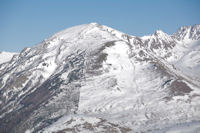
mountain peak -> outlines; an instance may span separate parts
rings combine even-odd
[[[200,25],[198,24],[196,24],[192,26],[183,26],[179,28],[177,32],[172,35],[179,40],[183,40],[187,39],[196,40],[200,39]]]
[[[124,34],[126,33],[123,33],[112,28],[104,25],[101,25],[95,22],[91,22],[93,23],[84,24],[65,29],[61,31],[56,33],[44,41],[52,43],[52,46],[57,46],[56,43],[59,44],[60,41],[64,41],[68,43],[68,47],[71,44],[75,45],[75,44],[79,45],[79,47],[83,46],[85,44],[80,45],[76,42],[80,42],[82,40],[86,41],[87,40],[95,40],[100,39],[101,41],[103,37],[103,40],[106,40],[110,38],[115,39],[124,39]]]
[[[161,30],[156,30],[154,34],[153,35],[162,37],[167,35],[169,35],[165,33]]]
[[[69,39],[74,39],[81,35],[87,31],[89,31],[98,26],[100,24],[96,23],[92,22],[94,23],[84,24],[80,25],[71,27],[69,28],[67,28],[54,34],[53,36],[48,39],[49,40],[51,40],[55,38],[67,39],[71,40]]]
[[[163,40],[163,39],[166,40],[166,38],[170,38],[168,37],[170,36],[161,30],[156,30],[153,34],[146,36],[140,37],[145,40],[146,40],[154,38],[155,40],[155,38]]]
[[[191,27],[198,30],[200,30],[200,24],[196,24]]]
[[[97,26],[100,25],[96,22],[91,22],[90,25],[94,25]]]

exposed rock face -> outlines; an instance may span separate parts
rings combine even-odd
[[[57,33],[39,44],[31,48],[26,48],[18,55],[14,56],[9,62],[0,64],[0,132],[14,132],[21,133],[26,131],[37,132],[65,132],[69,131],[80,132],[143,132],[171,124],[195,120],[199,120],[200,106],[198,100],[200,100],[200,56],[199,52],[200,46],[200,26],[196,25],[187,27],[181,27],[178,32],[172,35],[168,35],[160,30],[150,36],[140,37],[131,36],[105,26],[93,23],[73,27]]]

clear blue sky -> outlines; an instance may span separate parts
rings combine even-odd
[[[46,38],[59,31],[72,26],[82,24],[93,22],[106,25],[132,35],[141,36],[148,34],[152,34],[155,30],[160,29],[169,34],[174,32],[181,26],[185,25],[189,25],[200,24],[200,0],[0,0],[0,51],[20,52],[24,47],[30,47],[40,42]]]

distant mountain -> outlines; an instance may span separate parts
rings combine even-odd
[[[200,127],[188,122],[200,122],[200,34],[200,25],[188,26],[181,27],[176,33],[169,35],[159,30],[152,35],[140,37],[132,36],[121,32],[106,26],[95,23],[90,23],[69,28],[55,34],[34,47],[24,49],[18,54],[9,59],[2,64],[0,62],[0,132],[4,133],[41,132],[51,133],[55,132],[59,133],[68,132],[124,132],[150,132],[159,129],[168,130],[173,125],[184,123],[192,130],[197,131]]]
[[[5,51],[1,52],[0,53],[0,64],[10,61],[14,55],[17,55],[18,53],[4,52]]]

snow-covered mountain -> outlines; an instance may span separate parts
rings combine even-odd
[[[167,130],[166,128],[177,124],[196,121],[200,121],[200,34],[200,25],[181,27],[176,33],[169,35],[159,30],[152,35],[141,37],[131,36],[106,26],[95,23],[91,23],[69,28],[57,33],[39,44],[31,48],[25,48],[20,54],[13,56],[11,60],[0,65],[0,132],[15,132],[19,133],[26,132],[117,132],[148,132],[163,128]],[[196,132],[200,127],[195,125],[191,125]]]
[[[10,61],[14,55],[17,55],[19,53],[12,53],[14,52],[10,53],[12,52],[8,52],[2,51],[4,52],[0,52],[0,64]]]

